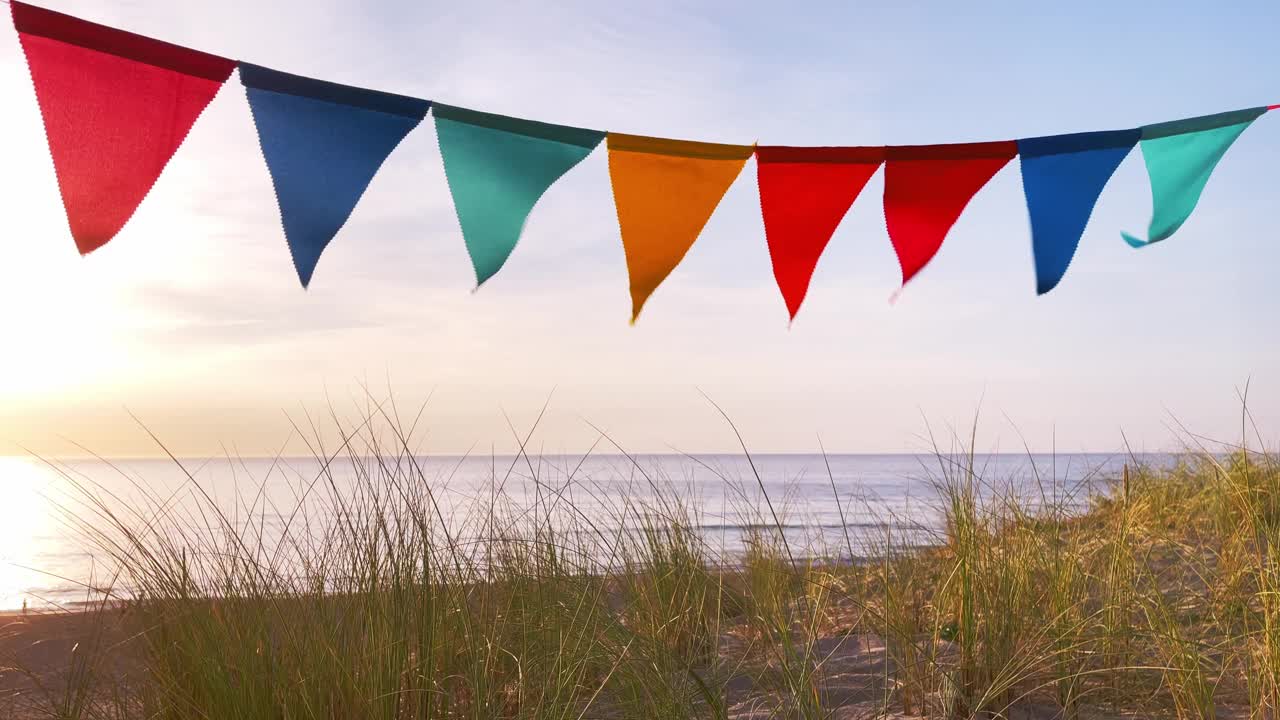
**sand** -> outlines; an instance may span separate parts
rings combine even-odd
[[[103,613],[79,612],[13,612],[0,612],[0,718],[19,720],[48,717],[48,708],[75,703],[75,698],[67,696],[66,690],[75,668],[92,655],[104,658],[98,670],[108,677],[127,682],[131,673],[137,672],[139,666],[132,652],[117,649],[128,644],[118,613],[114,611]],[[107,650],[100,654],[88,652],[96,643]]]
[[[102,665],[96,669],[107,677],[126,684],[142,670],[118,610],[101,613],[77,612],[41,613],[0,613],[0,717],[9,720],[32,720],[50,717],[49,709],[62,704],[74,704],[79,699],[65,696],[70,674],[74,672],[78,659],[94,654],[86,652],[99,642],[104,649]],[[907,717],[890,709],[889,715],[882,712],[886,692],[885,667],[886,659],[883,645],[874,636],[847,636],[820,639],[817,652],[828,659],[822,664],[825,681],[821,698],[823,707],[832,709],[831,720],[856,720],[866,718],[898,719]],[[767,720],[774,704],[771,698],[754,687],[749,675],[745,673],[728,683],[726,700],[733,720]],[[1019,708],[1008,720],[1049,720],[1060,717],[1057,707],[1031,705]],[[1084,712],[1080,720],[1108,720],[1146,716],[1130,714],[1118,715],[1094,710]],[[1219,718],[1246,717],[1226,710]],[[737,642],[732,636],[724,636],[723,643]]]

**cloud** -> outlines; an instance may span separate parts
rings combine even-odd
[[[373,328],[380,325],[377,313],[362,304],[309,298],[299,291],[297,299],[291,301],[276,297],[269,303],[260,302],[242,292],[196,290],[170,285],[147,284],[134,288],[129,298],[135,306],[144,308],[153,321],[138,332],[138,343],[178,343],[185,345],[243,346],[266,343],[285,344],[307,335]]]

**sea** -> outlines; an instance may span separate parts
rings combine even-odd
[[[754,532],[778,532],[798,554],[854,563],[885,547],[938,543],[944,531],[938,487],[945,479],[971,479],[980,495],[993,502],[1012,492],[1026,502],[1082,510],[1093,495],[1105,491],[1120,477],[1126,464],[1167,465],[1178,456],[1111,454],[981,454],[970,457],[928,454],[641,455],[434,457],[386,460],[375,458],[200,458],[49,461],[23,457],[0,457],[0,610],[76,605],[95,600],[102,587],[127,597],[128,585],[94,533],[109,524],[108,513],[135,528],[181,524],[197,533],[223,529],[220,522],[269,545],[285,531],[318,535],[334,531],[333,516],[358,499],[367,506],[371,478],[400,477],[393,490],[377,496],[380,503],[422,499],[455,541],[476,525],[475,518],[499,513],[512,524],[558,521],[599,530],[674,514],[673,503],[724,563],[740,556]]]

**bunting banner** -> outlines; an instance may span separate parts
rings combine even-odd
[[[80,254],[88,254],[111,240],[133,215],[201,113],[233,72],[235,61],[115,29],[13,0],[10,4],[12,16],[32,78],[71,234]]]
[[[604,132],[537,122],[436,104],[432,112],[447,180],[479,287],[499,271],[515,247],[533,207],[550,186],[592,152],[605,136]]]
[[[1013,158],[1018,156],[1030,227],[1036,291],[1043,296],[1062,283],[1103,190],[1135,145],[1140,146],[1151,187],[1153,214],[1145,239],[1123,231],[1123,240],[1135,249],[1168,239],[1189,219],[1218,163],[1241,134],[1273,105],[1149,125],[1133,130],[1078,133],[993,142],[885,147],[805,147],[720,144],[608,132],[510,117],[286,73],[153,39],[12,0],[7,1],[29,69],[71,235],[81,255],[90,253],[112,240],[129,221],[201,114],[238,67],[278,205],[286,243],[302,287],[309,287],[321,254],[349,219],[376,173],[405,137],[432,111],[444,172],[478,288],[505,267],[538,200],[603,141],[628,274],[633,324],[653,292],[682,261],[750,157],[755,157],[761,215],[774,278],[792,322],[804,302],[818,263],[846,214],[882,163],[885,168],[883,207],[887,233],[900,265],[902,289],[932,260],[971,200]]]
[[[321,253],[347,220],[378,169],[406,135],[420,123],[430,108],[429,101],[306,78],[242,62],[239,66],[263,154],[273,182],[285,235],[302,287],[308,287]]]
[[[884,160],[885,150],[880,147],[792,147],[772,146],[756,148],[757,173],[763,222],[775,278],[792,320],[802,304],[818,261],[835,230],[864,187]]]
[[[884,210],[887,230],[900,262],[903,287],[936,255],[949,231],[974,195],[1017,154],[1017,142],[996,142],[922,146],[889,147],[886,151]]]
[[[1122,238],[1133,247],[1138,248],[1164,240],[1174,234],[1189,217],[1197,204],[1211,174],[1227,150],[1252,122],[1269,109],[1265,107],[1254,108],[1144,126],[1141,131],[1141,146],[1151,185],[1153,200],[1153,217],[1148,230],[1148,239],[1144,240],[1123,232]]]
[[[609,170],[629,276],[632,301],[632,324],[636,321],[647,299],[683,258],[754,150],[754,146],[706,143],[611,133],[607,135]]]
[[[1043,295],[1058,285],[1070,264],[1098,198],[1112,175],[1140,138],[1140,130],[1109,131],[1023,139],[1018,142],[1024,193],[1031,221],[1033,253],[1038,294]]]

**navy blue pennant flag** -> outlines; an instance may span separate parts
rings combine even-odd
[[[422,121],[430,107],[429,101],[305,78],[241,62],[239,68],[259,137],[261,148],[273,182],[292,259],[303,286],[308,286],[320,255],[345,222],[380,166],[406,135]]]
[[[1058,284],[1069,266],[1096,202],[1108,180],[1139,139],[1140,129],[1117,131],[1083,133],[1018,140],[1024,191],[1030,215],[1038,294],[1046,294]]]

